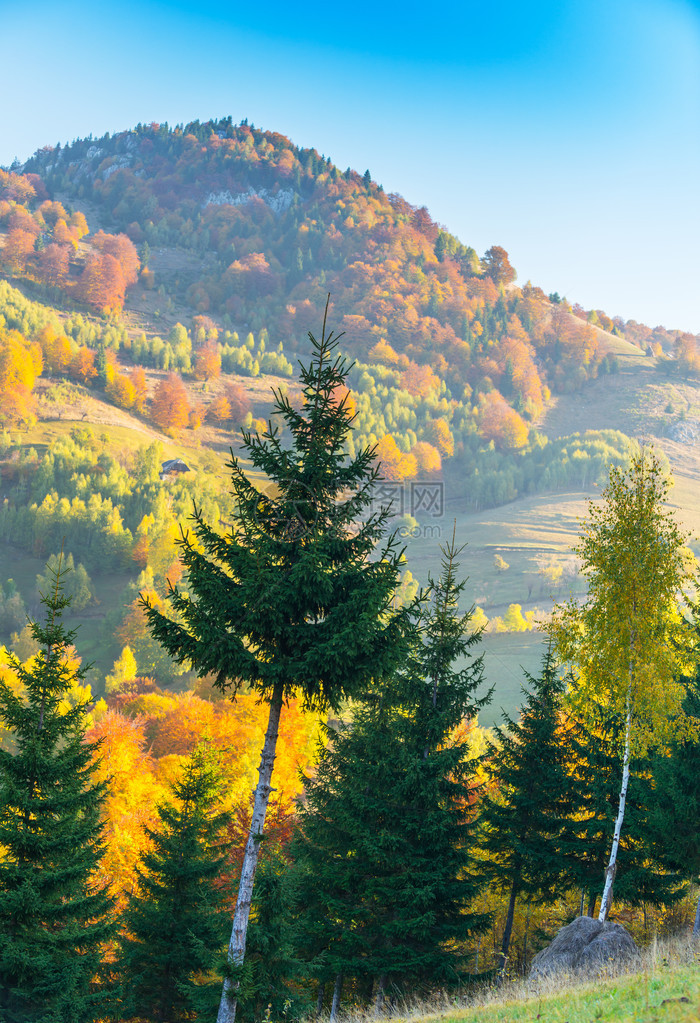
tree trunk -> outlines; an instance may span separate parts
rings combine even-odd
[[[266,734],[262,750],[258,783],[255,790],[253,812],[245,849],[228,953],[228,964],[238,968],[244,961],[247,930],[252,898],[253,884],[271,789],[271,777],[274,764],[283,697],[283,686],[277,683],[273,691]],[[235,1023],[237,1000],[236,996],[237,984],[227,977],[224,984],[216,1023]]]
[[[597,900],[597,896],[595,894],[591,894],[589,897],[587,913],[587,917],[593,918],[595,915],[595,908]]]
[[[343,973],[338,973],[336,977],[333,995],[331,1010],[329,1019],[329,1023],[335,1023],[338,1013],[340,1005],[343,981]]]
[[[384,1000],[384,997],[387,980],[387,974],[385,973],[379,977],[374,1006],[374,1013],[378,1014],[381,1012]]]
[[[601,923],[605,923],[612,901],[613,886],[617,863],[617,857],[622,826],[624,818],[625,808],[630,772],[631,713],[631,693],[628,689],[626,713],[624,754],[623,759],[623,771],[619,802],[619,808],[615,826],[609,863],[605,875],[606,879],[598,918]]]
[[[325,990],[325,982],[320,982],[318,988],[316,1010],[316,1018],[319,1018],[321,1014],[323,1009],[323,1005]]]
[[[699,895],[697,904],[693,930],[693,938],[700,938],[700,895]]]
[[[508,959],[508,953],[513,924],[514,918],[514,912],[519,888],[520,872],[518,871],[514,877],[509,902],[501,948],[501,956],[500,973],[502,977],[504,976]]]

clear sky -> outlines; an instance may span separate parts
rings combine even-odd
[[[0,165],[23,160],[41,146],[133,127],[137,122],[180,122],[229,115],[287,135],[299,146],[314,146],[341,167],[351,166],[419,205],[481,254],[494,243],[507,249],[520,277],[583,304],[644,322],[700,332],[700,0],[502,0],[497,4],[463,2],[304,3],[147,0],[100,5],[82,0],[26,4],[0,0],[4,90],[0,113]]]

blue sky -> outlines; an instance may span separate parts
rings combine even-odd
[[[563,0],[559,2],[443,3],[267,3],[263,5],[163,0],[99,6],[79,0],[21,5],[2,0],[4,101],[0,113],[0,165],[24,159],[42,145],[126,129],[141,121],[180,122],[229,115],[287,135],[298,145],[314,146],[343,168],[351,166],[428,209],[437,220],[482,254],[493,243],[507,248],[520,277],[583,304],[651,324],[700,331],[700,197],[700,4],[681,0]]]

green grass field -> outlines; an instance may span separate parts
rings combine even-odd
[[[658,1023],[696,1023],[700,1016],[700,972],[697,965],[615,979],[570,989],[561,994],[544,996],[533,994],[525,998],[441,1015],[440,1019],[446,1023],[529,1023],[540,1020],[544,1023]]]

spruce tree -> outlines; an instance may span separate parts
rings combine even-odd
[[[276,392],[274,413],[281,418],[291,446],[285,447],[279,428],[271,426],[260,436],[243,432],[243,448],[254,468],[269,480],[264,490],[254,484],[232,453],[230,465],[237,514],[230,532],[223,534],[204,521],[199,509],[194,509],[192,535],[184,533],[179,547],[187,574],[187,590],[174,588],[170,595],[175,615],[172,619],[145,603],[152,633],[172,657],[193,667],[200,676],[213,674],[217,686],[232,696],[244,684],[257,693],[270,709],[229,947],[230,974],[225,981],[217,1023],[234,1023],[236,975],[243,963],[255,871],[269,798],[280,716],[286,699],[299,696],[309,709],[338,708],[344,700],[362,690],[371,679],[387,676],[405,651],[406,609],[391,610],[391,598],[398,577],[401,553],[392,537],[381,547],[388,511],[370,512],[378,470],[369,447],[350,459],[344,450],[353,418],[342,390],[350,367],[337,352],[338,337],[326,332],[326,317],[320,340],[309,334],[313,355],[310,365],[301,367],[303,402],[297,410],[282,392]]]
[[[331,734],[314,778],[308,780],[294,851],[299,863],[304,945],[316,954],[309,967],[321,985],[332,979],[338,993],[344,977],[354,978],[367,998],[374,989],[375,1004],[380,1008],[386,988],[452,985],[461,978],[463,941],[485,925],[486,919],[468,908],[478,889],[473,867],[473,829],[468,808],[473,798],[474,765],[468,735],[455,730],[485,703],[474,694],[482,679],[482,661],[470,655],[478,636],[468,631],[471,610],[461,615],[457,606],[465,583],[456,581],[458,551],[453,543],[445,547],[442,577],[433,587],[430,604],[424,607],[413,651],[391,680],[356,708],[352,723]],[[455,660],[465,658],[464,667],[455,668]]]
[[[484,799],[482,812],[483,835],[482,847],[488,857],[483,868],[484,874],[495,887],[509,894],[509,900],[501,946],[501,973],[506,969],[516,903],[521,896],[537,901],[553,897],[565,873],[560,837],[571,808],[571,786],[567,776],[566,755],[560,732],[560,716],[564,686],[558,675],[550,646],[545,654],[540,674],[536,677],[524,672],[530,689],[523,688],[526,699],[518,721],[504,713],[504,726],[495,726],[497,742],[490,745],[488,757],[491,778],[497,793]]]
[[[0,750],[0,886],[0,1018],[6,1023],[89,1023],[105,1014],[111,997],[102,960],[104,947],[114,934],[108,895],[96,880],[103,849],[101,818],[106,786],[93,780],[97,744],[86,742],[86,704],[70,705],[65,698],[75,680],[82,681],[86,672],[67,667],[66,650],[75,636],[62,627],[61,617],[70,600],[62,595],[62,572],[59,564],[51,592],[41,598],[46,611],[45,624],[31,623],[31,631],[41,650],[26,668],[15,659],[11,663],[20,683],[17,690],[0,678],[0,718],[11,734],[11,748]]]
[[[665,754],[656,754],[651,763],[653,790],[649,800],[649,831],[652,855],[661,867],[687,882],[700,884],[700,739],[697,734],[674,740]],[[700,672],[697,670],[688,690],[684,706],[685,714],[700,721]],[[693,934],[700,937],[700,892],[695,913]]]
[[[207,982],[205,977],[213,971],[226,936],[226,920],[223,914],[228,894],[220,879],[225,863],[220,836],[227,817],[219,810],[222,793],[222,781],[215,751],[203,740],[185,763],[181,776],[172,785],[171,798],[161,803],[157,808],[158,824],[148,832],[152,847],[143,854],[137,881],[137,889],[130,899],[125,918],[125,935],[122,940],[121,973],[123,993],[123,1018],[174,1023],[197,1018],[209,1019],[217,1006],[220,981]]]

